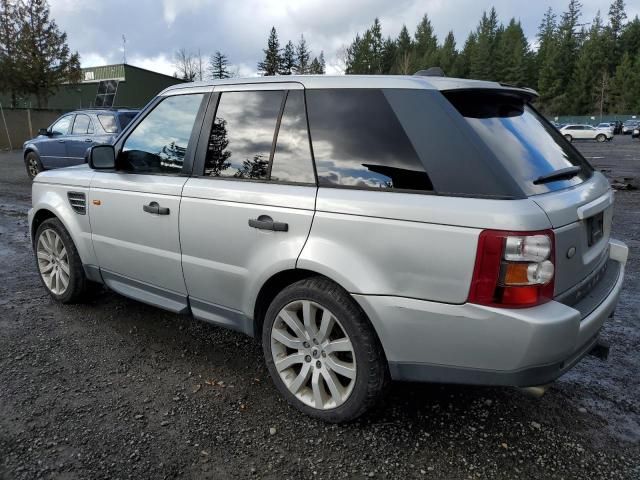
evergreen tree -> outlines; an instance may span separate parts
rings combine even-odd
[[[521,24],[512,18],[506,28],[501,32],[497,41],[496,52],[496,79],[503,82],[520,86],[527,86],[532,84],[532,70],[531,66],[532,58],[527,39],[522,29]]]
[[[321,74],[323,73],[321,68],[320,63],[317,57],[314,57],[310,65],[309,72],[309,73],[314,74]]]
[[[20,27],[18,33],[16,51],[24,93],[36,95],[38,107],[46,107],[50,96],[63,83],[79,83],[81,73],[78,53],[71,53],[67,44],[67,35],[59,30],[55,22],[49,18],[49,8],[46,0],[27,0],[19,4]]]
[[[456,76],[457,72],[455,66],[458,55],[456,48],[456,44],[454,35],[452,31],[450,31],[445,38],[444,42],[438,50],[438,65],[442,68],[446,75],[452,76]]]
[[[209,58],[209,70],[210,78],[215,79],[223,79],[230,78],[231,75],[228,69],[228,61],[227,56],[223,54],[219,51],[217,51]]]
[[[326,64],[324,55],[323,51],[321,51],[319,57],[319,61],[320,69],[319,73],[321,74],[325,74],[326,72]]]
[[[292,42],[290,40],[286,45],[282,57],[282,62],[281,67],[280,74],[285,75],[291,75],[295,71],[296,65],[295,48]]]
[[[608,91],[608,57],[610,53],[608,39],[599,12],[589,30],[585,41],[581,48],[574,72],[574,76],[571,82],[569,100],[567,104],[572,114],[584,115],[600,113],[604,110],[606,98]]]
[[[414,61],[413,43],[406,25],[403,26],[396,41],[395,64],[391,72],[406,75],[412,73],[412,69]]]
[[[538,88],[540,73],[551,52],[557,47],[557,27],[556,16],[551,7],[549,7],[545,13],[540,25],[539,26],[537,35],[538,43],[538,48],[537,53],[535,56],[535,72],[534,76],[535,84]]]
[[[413,70],[427,69],[433,66],[437,63],[437,38],[430,20],[426,14],[425,14],[418,25],[414,36],[415,40],[414,48],[415,54],[415,63],[413,66]]]
[[[389,74],[393,73],[396,62],[397,50],[397,44],[389,36],[383,43],[382,57],[381,62],[381,73],[385,74]]]
[[[374,23],[365,35],[368,39],[370,55],[369,60],[369,71],[366,73],[375,74],[379,74],[383,73],[384,42],[382,38],[381,25],[379,19],[375,18]]]
[[[17,57],[16,40],[19,28],[18,17],[18,9],[8,0],[0,0],[0,91],[7,92],[11,95],[11,106],[15,107],[17,102],[17,98],[22,88],[22,82],[20,76],[20,71]]]
[[[616,68],[615,76],[612,81],[611,90],[611,106],[610,110],[619,114],[631,114],[640,112],[640,97],[638,93],[640,90],[640,53],[637,52],[633,57],[630,51],[624,53],[621,63]]]
[[[459,52],[454,65],[454,70],[459,78],[470,78],[471,72],[471,60],[477,45],[477,36],[475,32],[471,32],[468,36],[461,52]]]
[[[265,76],[270,76],[277,75],[281,70],[282,60],[278,37],[275,27],[272,27],[267,44],[267,48],[263,50],[265,57],[263,61],[259,62],[258,69]]]
[[[633,56],[638,52],[640,52],[640,18],[637,16],[623,28],[620,38],[621,54],[628,52]]]
[[[493,6],[488,16],[484,11],[476,32],[476,44],[471,52],[470,65],[470,74],[472,78],[479,79],[490,80],[495,78],[496,72],[494,55],[496,48],[497,40],[499,29],[496,10]]]
[[[295,66],[294,70],[296,74],[304,74],[309,73],[309,69],[310,53],[303,35],[301,35],[300,39],[295,49]]]

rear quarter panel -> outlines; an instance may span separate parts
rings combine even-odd
[[[316,271],[331,278],[352,293],[368,295],[393,295],[457,304],[466,302],[474,266],[478,237],[481,230],[487,228],[510,230],[542,230],[550,227],[548,219],[539,207],[529,200],[495,200],[447,197],[428,195],[344,189],[320,188],[318,193],[317,208],[309,238],[298,260],[297,267]]]

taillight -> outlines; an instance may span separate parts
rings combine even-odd
[[[541,304],[552,299],[554,290],[554,247],[555,240],[552,230],[532,232],[520,232],[484,230],[479,237],[474,271],[468,301],[474,303],[490,306],[514,308],[530,307]]]

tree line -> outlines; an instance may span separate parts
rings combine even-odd
[[[290,40],[281,48],[276,29],[272,26],[267,42],[267,47],[263,49],[264,57],[257,65],[258,72],[265,76],[278,75],[307,74],[325,74],[325,60],[323,50],[317,57],[312,55],[303,34],[296,44]],[[209,57],[207,64],[203,67],[202,55],[198,53],[188,52],[184,49],[179,49],[174,56],[175,77],[188,81],[211,79],[223,79],[237,76],[237,71],[232,71],[228,57],[224,53],[217,51]]]
[[[529,43],[519,21],[513,18],[506,24],[499,21],[495,8],[484,12],[475,30],[469,33],[462,47],[458,47],[452,30],[439,42],[430,19],[426,14],[418,24],[412,36],[404,25],[397,38],[383,37],[380,20],[376,19],[364,33],[358,33],[353,41],[344,51],[346,74],[409,74],[434,66],[440,66],[448,76],[497,81],[536,89],[540,95],[536,106],[547,115],[591,115],[613,113],[640,113],[640,20],[638,16],[627,22],[624,0],[612,0],[606,21],[599,13],[590,23],[581,23],[581,3],[577,0],[570,0],[567,9],[559,15],[550,6],[544,15],[536,36],[537,50]]]
[[[55,22],[49,18],[49,8],[46,0],[0,0],[0,92],[6,92],[10,95],[12,106],[16,105],[19,98],[33,95],[37,100],[38,107],[46,107],[48,98],[62,83],[79,83],[81,74],[79,56],[77,52],[72,53],[68,47],[66,33],[60,31]]]

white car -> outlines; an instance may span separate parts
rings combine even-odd
[[[613,137],[613,133],[608,129],[601,129],[585,124],[568,124],[561,128],[560,131],[569,142],[576,140],[596,140],[599,142],[603,142],[607,140],[611,140]]]
[[[596,127],[596,129],[601,129],[610,131],[613,136],[614,132],[614,125],[611,123],[605,122],[601,122],[603,123],[599,123]]]

